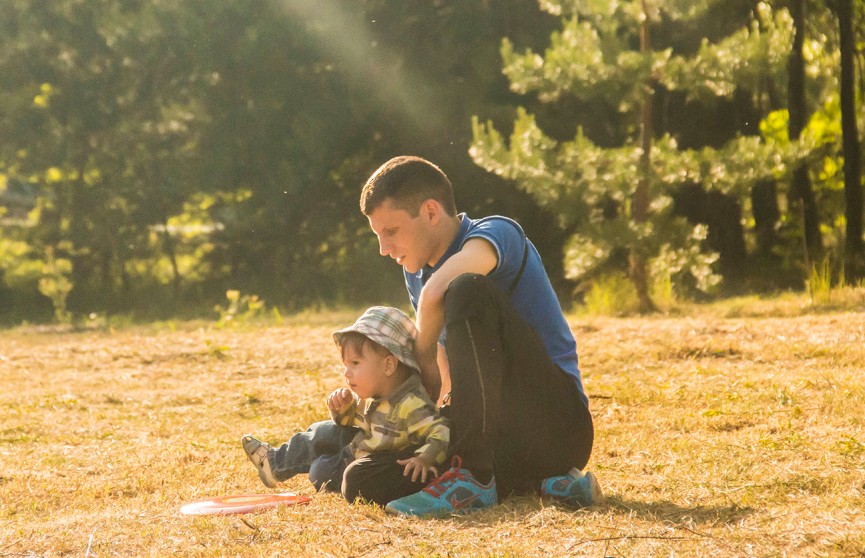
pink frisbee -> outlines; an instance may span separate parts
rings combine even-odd
[[[312,499],[306,496],[297,495],[292,493],[278,493],[276,494],[247,494],[216,497],[187,504],[181,507],[180,512],[187,515],[226,515],[251,513],[286,505],[308,504]]]

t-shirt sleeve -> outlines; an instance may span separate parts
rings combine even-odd
[[[490,242],[497,254],[497,266],[488,274],[492,278],[507,281],[514,277],[522,264],[523,253],[526,240],[521,228],[514,222],[502,217],[481,219],[466,237],[466,242],[471,238],[482,238]]]

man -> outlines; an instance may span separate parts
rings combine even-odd
[[[593,425],[579,370],[575,342],[538,253],[516,222],[497,216],[474,220],[456,212],[451,181],[436,165],[420,157],[402,156],[386,162],[369,178],[361,194],[360,205],[380,243],[380,254],[393,258],[403,268],[410,299],[416,313],[418,332],[415,351],[424,386],[450,417],[452,468],[421,492],[390,502],[385,510],[394,514],[433,517],[474,510],[496,504],[500,494],[533,489],[581,507],[601,501],[601,492],[593,474],[581,472],[588,461],[593,441]]]

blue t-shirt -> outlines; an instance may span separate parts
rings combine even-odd
[[[457,236],[434,267],[425,266],[415,274],[404,271],[406,283],[412,305],[416,312],[419,297],[426,279],[453,255],[460,251],[468,239],[479,237],[491,243],[498,255],[498,264],[488,275],[505,294],[509,291],[522,265],[524,250],[528,245],[528,255],[523,273],[510,297],[512,304],[528,323],[540,336],[553,362],[573,378],[584,401],[588,405],[579,370],[576,342],[564,316],[538,252],[515,221],[502,216],[493,216],[474,220],[460,213],[461,226]]]

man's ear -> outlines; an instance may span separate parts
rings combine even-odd
[[[441,217],[442,209],[441,205],[436,200],[429,198],[422,203],[421,208],[421,215],[432,224],[436,224]]]

